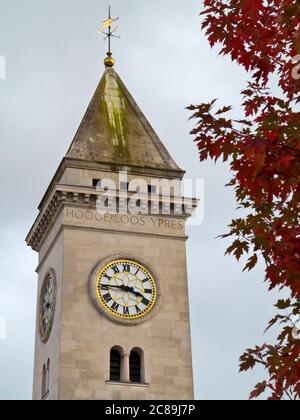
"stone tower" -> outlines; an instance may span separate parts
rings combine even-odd
[[[173,160],[113,68],[107,67],[72,143],[53,178],[39,207],[39,214],[26,240],[28,245],[39,254],[37,316],[33,396],[34,400],[97,399],[117,400],[138,399],[193,399],[193,384],[186,256],[186,244],[185,223],[188,217],[178,196],[172,192],[169,205],[164,200],[159,182],[174,181],[181,182],[184,173]],[[141,211],[133,214],[123,210],[134,195],[133,187],[137,179],[144,182],[147,188],[137,202]],[[115,211],[104,212],[97,209],[98,200],[110,192],[103,187],[109,180],[117,185],[114,198],[108,197],[107,202],[116,202]],[[195,200],[191,200],[190,206],[195,208]]]

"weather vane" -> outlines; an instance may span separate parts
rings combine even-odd
[[[119,20],[119,18],[112,18],[111,15],[111,8],[109,5],[109,15],[108,19],[105,20],[102,25],[102,28],[98,30],[98,33],[104,34],[105,36],[105,40],[108,40],[108,50],[106,59],[104,61],[105,66],[108,67],[113,67],[115,64],[115,60],[112,56],[111,47],[111,39],[112,37],[116,38],[120,38],[120,36],[115,34],[118,28],[119,27],[113,28],[112,27],[112,26],[115,22]]]

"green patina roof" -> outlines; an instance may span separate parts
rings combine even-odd
[[[106,164],[113,164],[130,167],[150,168],[164,170],[181,171],[167,151],[114,69],[106,69],[66,156],[68,158]]]

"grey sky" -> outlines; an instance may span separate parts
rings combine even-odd
[[[238,370],[238,359],[244,349],[264,341],[263,331],[273,311],[272,304],[276,297],[270,296],[262,282],[263,276],[262,267],[250,274],[241,274],[242,266],[238,266],[233,258],[224,256],[227,242],[213,239],[225,231],[228,223],[236,214],[233,192],[223,187],[230,177],[226,166],[198,163],[197,150],[188,133],[191,128],[185,106],[219,97],[222,104],[234,104],[239,115],[239,93],[248,79],[243,71],[210,49],[206,40],[200,31],[200,0],[110,0],[114,14],[121,17],[120,29],[123,38],[114,42],[113,50],[117,63],[117,71],[179,165],[187,171],[187,176],[204,178],[206,187],[206,214],[203,226],[190,228],[188,248],[195,388],[197,399],[246,399],[251,389],[261,377],[261,372],[239,375]],[[31,399],[36,296],[36,255],[25,246],[24,239],[37,213],[37,206],[72,139],[102,73],[106,46],[96,31],[107,14],[107,2],[99,0],[26,0],[0,0],[0,55],[5,56],[7,63],[7,80],[0,80],[0,137],[2,146],[0,172],[2,203],[0,210],[0,313],[7,320],[7,340],[0,340],[0,399]]]

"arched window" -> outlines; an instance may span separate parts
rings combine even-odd
[[[49,394],[50,390],[50,360],[49,358],[47,362],[46,375],[46,394]]]
[[[131,351],[129,362],[130,368],[130,382],[135,383],[142,383],[143,378],[142,377],[142,355],[141,351],[135,349]]]
[[[110,354],[110,381],[115,382],[120,382],[121,380],[121,355],[120,351],[116,348],[112,348]]]
[[[42,399],[46,399],[49,393],[50,379],[50,359],[48,359],[47,364],[44,364],[43,366],[42,379]]]
[[[46,366],[44,363],[43,367],[42,376],[42,399],[44,399],[46,394],[46,387],[47,373]]]

